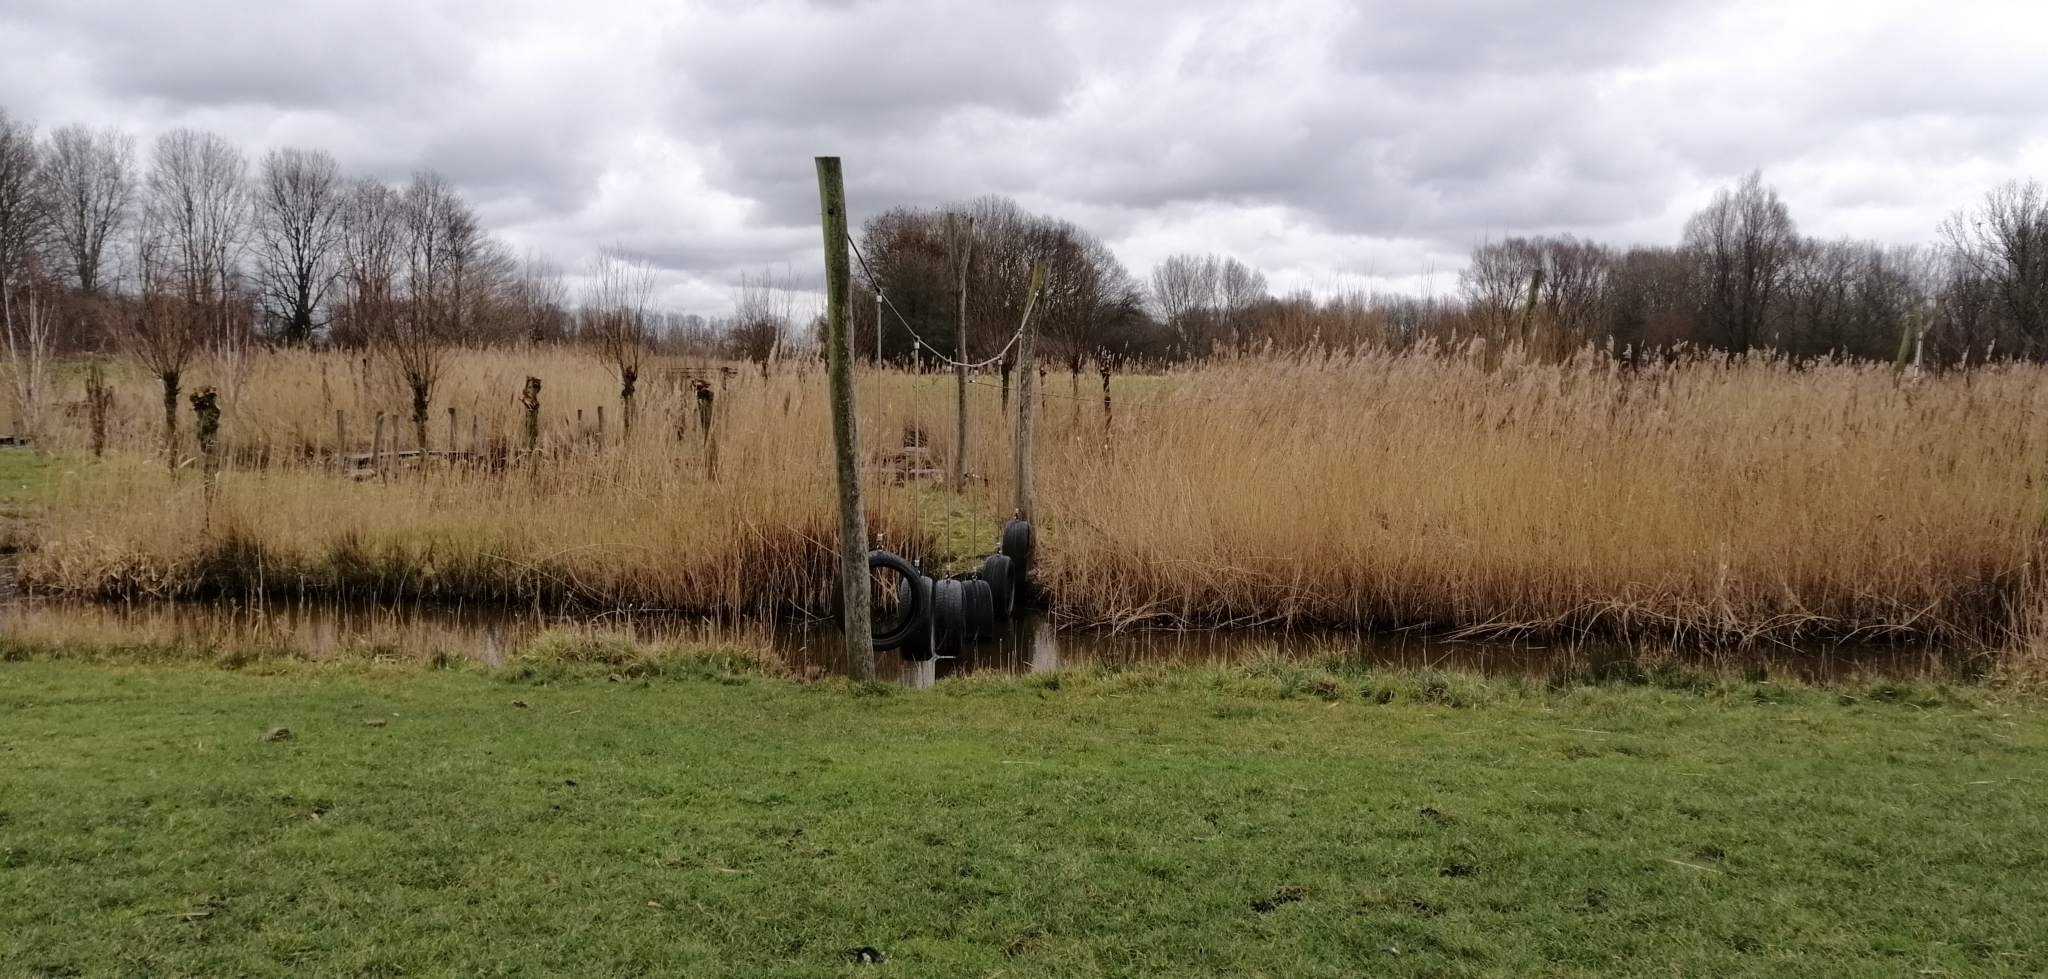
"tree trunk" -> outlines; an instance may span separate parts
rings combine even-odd
[[[412,415],[416,437],[416,447],[424,454],[428,444],[428,431],[429,419],[428,415],[430,390],[424,385],[412,384]]]
[[[635,404],[637,377],[637,368],[624,368],[621,372],[622,383],[621,390],[621,413],[622,441],[630,438],[634,427],[636,411]]]
[[[174,469],[177,463],[178,410],[178,399],[180,391],[180,371],[166,371],[160,375],[163,391],[164,423],[164,446],[168,462]]]

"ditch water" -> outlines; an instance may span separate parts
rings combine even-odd
[[[496,666],[547,631],[570,630],[628,637],[645,645],[714,644],[767,652],[802,674],[844,673],[837,629],[828,622],[724,621],[646,612],[572,615],[529,609],[309,602],[236,603],[86,603],[27,598],[9,588],[0,602],[0,632],[31,643],[182,644],[203,649],[289,651],[312,659],[362,654],[425,658],[446,652]],[[1682,662],[1744,671],[1764,665],[1772,675],[1821,683],[1861,675],[1967,680],[1990,662],[1984,652],[1918,644],[1859,644],[1771,645],[1719,650],[1465,639],[1411,632],[1373,634],[1245,630],[1097,632],[1061,629],[1034,612],[1010,623],[1000,636],[967,645],[957,656],[913,664],[890,652],[876,655],[880,678],[917,688],[941,678],[980,670],[1017,674],[1090,666],[1226,665],[1257,657],[1344,658],[1381,668],[1454,670],[1487,675],[1546,677],[1563,670],[1593,668],[1644,653],[1670,653]]]

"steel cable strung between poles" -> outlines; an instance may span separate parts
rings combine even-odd
[[[976,370],[994,364],[1003,359],[1022,337],[1026,324],[1021,323],[1017,331],[996,355],[983,361],[971,363],[964,362],[948,357],[929,341],[916,332],[907,320],[879,288],[879,283],[857,245],[848,234],[847,240],[856,258],[871,282],[876,285],[877,294],[913,338],[923,349],[930,350],[939,360],[952,367],[963,367],[969,370]],[[879,326],[878,322],[878,344],[879,340]]]

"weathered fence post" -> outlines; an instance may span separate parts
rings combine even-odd
[[[458,442],[458,412],[456,407],[450,405],[447,409],[448,421],[448,434],[446,446],[446,455],[451,463],[456,453]]]
[[[603,448],[605,444],[606,424],[606,414],[604,406],[600,405],[596,407],[596,442],[599,449]]]
[[[385,437],[386,423],[386,413],[379,411],[376,416],[370,459],[372,467],[380,481],[386,479],[387,473],[382,456]]]
[[[113,395],[106,382],[102,365],[95,363],[89,367],[85,383],[85,389],[89,406],[92,450],[95,458],[103,457],[107,436],[107,414]]]
[[[848,222],[841,165],[838,157],[819,157],[815,160],[821,201],[827,309],[826,348],[838,492],[839,528],[838,564],[844,650],[850,674],[857,680],[873,679],[874,669],[869,594],[868,543],[860,473],[849,330],[849,289]]]
[[[523,431],[525,450],[528,456],[532,456],[536,449],[539,430],[540,393],[542,385],[539,377],[527,376],[519,400],[524,412],[524,427]]]
[[[1113,418],[1111,390],[1112,371],[1107,364],[1098,363],[1099,370],[1102,381],[1102,390],[1104,410],[1105,428],[1106,433],[1111,429]]]
[[[335,409],[336,436],[334,453],[337,469],[345,475],[350,471],[349,446],[345,409]]]
[[[707,476],[712,482],[718,479],[718,444],[715,421],[716,417],[714,396],[708,385],[697,390],[699,420],[702,427],[704,457]]]
[[[1035,518],[1033,454],[1035,416],[1038,402],[1034,392],[1041,375],[1035,370],[1034,351],[1035,329],[1030,322],[1045,275],[1045,262],[1041,259],[1034,262],[1024,310],[1017,353],[1018,379],[1017,414],[1015,434],[1015,488],[1014,507],[1016,519],[1031,521]]]

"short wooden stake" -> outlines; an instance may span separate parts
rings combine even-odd
[[[378,412],[376,416],[374,433],[370,456],[372,466],[380,480],[386,479],[386,469],[383,463],[382,455],[384,443],[386,426],[386,413]]]

